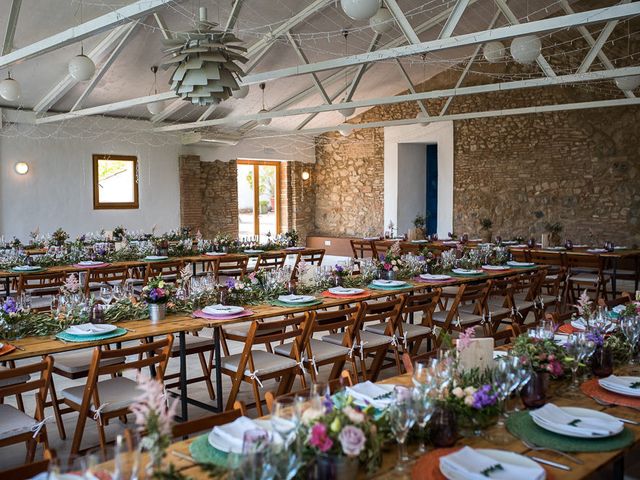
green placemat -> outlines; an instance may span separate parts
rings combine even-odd
[[[280,301],[276,300],[270,302],[271,305],[281,307],[288,308],[305,307],[310,306],[319,305],[323,303],[323,301],[319,299],[311,301],[293,304]]]
[[[11,272],[21,274],[40,273],[46,270],[45,268],[41,267],[35,270],[17,270],[13,268],[10,269]]]
[[[626,426],[621,433],[613,437],[592,439],[584,439],[557,434],[546,430],[540,427],[534,423],[528,411],[523,411],[511,414],[507,420],[507,429],[515,436],[521,439],[529,441],[537,446],[557,449],[566,452],[594,452],[611,451],[621,449],[631,445],[634,441],[634,435]]]
[[[472,278],[481,278],[487,276],[487,274],[486,273],[472,274],[461,274],[453,272],[449,272],[449,275],[457,277]]]
[[[213,464],[222,467],[226,467],[227,465],[229,454],[212,447],[208,440],[208,433],[197,437],[189,446],[189,450],[193,459],[198,463]]]
[[[69,334],[63,331],[57,334],[55,338],[68,342],[78,343],[79,342],[86,342],[99,341],[112,338],[118,337],[126,334],[127,330],[123,328],[117,328],[117,329],[107,334],[95,335],[91,335],[81,336]]]
[[[394,287],[388,287],[371,284],[370,284],[366,287],[375,290],[381,290],[390,291],[406,289],[407,288],[411,286],[405,282],[405,285]]]

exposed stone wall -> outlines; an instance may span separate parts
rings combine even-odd
[[[234,237],[238,236],[238,199],[237,176],[237,165],[236,161],[225,162],[217,160],[212,162],[201,162],[202,203],[204,228],[202,232],[208,239],[218,233],[225,233]]]
[[[181,227],[188,227],[192,228],[194,232],[203,227],[203,219],[201,177],[201,166],[200,157],[195,155],[185,155],[179,157],[179,174],[180,196],[180,221]]]

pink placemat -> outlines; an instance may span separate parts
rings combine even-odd
[[[253,311],[246,309],[244,311],[239,313],[221,316],[215,315],[215,316],[204,313],[201,309],[193,312],[193,316],[196,317],[211,320],[226,320],[239,318],[253,315],[254,313]]]
[[[105,267],[110,265],[110,263],[105,263],[107,262],[93,265],[88,265],[74,264],[73,266],[77,268],[83,269],[100,268]]]

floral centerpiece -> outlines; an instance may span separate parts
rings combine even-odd
[[[404,265],[401,256],[401,250],[399,242],[395,242],[385,253],[380,255],[380,262],[381,274],[388,279],[395,279],[399,271]]]
[[[297,246],[299,241],[299,235],[298,233],[295,229],[284,233],[283,235],[286,240],[287,245],[286,246],[290,247]]]
[[[52,233],[50,238],[52,243],[57,246],[63,246],[66,241],[69,238],[69,234],[61,228],[58,228],[57,230]]]
[[[586,324],[588,329],[590,323],[595,315],[596,311],[593,302],[588,295],[587,290],[583,290],[585,291],[579,297],[575,306],[577,310],[579,315],[583,318]]]
[[[220,252],[226,252],[230,250],[234,246],[235,242],[229,235],[223,234],[217,234],[212,240],[211,244],[213,251]]]
[[[166,314],[167,303],[171,300],[172,296],[175,292],[175,286],[172,284],[167,282],[160,276],[151,278],[143,288],[141,294],[141,298],[149,305],[149,314],[153,323],[163,319]]]
[[[353,404],[353,400],[350,396],[346,396],[343,401],[324,398],[320,408],[309,408],[302,414],[300,435],[304,442],[304,458],[310,461],[315,458],[316,478],[332,478],[330,474],[340,467],[343,471],[350,469],[354,479],[358,464],[366,465],[369,472],[375,471],[379,467],[381,459],[381,448],[384,441],[383,429],[380,425],[384,417],[376,420],[373,415],[374,409],[370,406],[364,409]]]
[[[485,372],[481,373],[477,368],[461,373],[459,377],[454,380],[453,387],[448,393],[443,400],[447,407],[455,412],[458,426],[465,437],[470,434],[478,435],[480,431],[494,424],[497,420],[500,409],[497,395],[491,382],[490,375]]]
[[[126,230],[123,225],[119,225],[113,228],[112,235],[114,241],[118,242],[122,241],[125,237],[126,234]]]
[[[138,375],[138,389],[143,392],[130,407],[135,417],[135,422],[142,437],[138,446],[149,454],[149,463],[146,468],[147,478],[152,478],[157,474],[162,473],[162,461],[172,440],[172,428],[173,418],[177,412],[178,399],[174,400],[170,406],[162,383],[143,375]]]

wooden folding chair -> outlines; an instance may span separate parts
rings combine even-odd
[[[527,249],[511,249],[510,251],[512,258],[514,261],[523,262],[531,262],[530,257],[530,251]]]
[[[0,471],[0,478],[3,478],[15,480],[25,480],[34,478],[40,474],[48,471],[51,461],[55,459],[55,451],[45,448],[43,457],[45,458],[39,461],[28,463],[11,469]]]
[[[270,270],[282,268],[284,266],[288,253],[283,251],[276,252],[264,252],[259,254],[253,271],[264,270]]]
[[[27,448],[26,463],[34,462],[36,448],[38,443],[43,443],[44,447],[48,449],[48,440],[44,412],[44,405],[47,395],[53,362],[52,357],[46,357],[42,361],[19,367],[7,369],[0,371],[0,397],[1,401],[8,397],[35,391],[35,412],[33,416],[28,415],[19,409],[4,403],[0,404],[0,447],[25,442]],[[19,383],[17,383],[27,377],[27,381]],[[39,374],[37,378],[31,379],[35,374]]]
[[[23,293],[29,293],[33,299],[32,310],[37,311],[46,311],[50,310],[50,298],[58,293],[60,289],[65,283],[67,276],[65,272],[60,271],[58,272],[50,272],[27,274],[19,274],[17,293],[18,297]]]
[[[339,376],[346,361],[353,358],[352,352],[353,338],[355,333],[354,328],[356,322],[358,308],[354,306],[336,310],[316,312],[308,319],[313,323],[307,340],[303,346],[302,355],[304,363],[309,372],[313,382],[317,382],[318,370],[323,365],[334,365],[328,378],[332,380]],[[291,350],[291,344],[285,343],[274,348],[275,353],[288,355]],[[314,338],[314,335],[320,335],[328,331],[328,336],[335,335],[336,343]]]
[[[307,249],[298,253],[294,266],[293,271],[293,275],[295,279],[297,273],[297,269],[301,261],[308,265],[319,266],[321,265],[325,254],[325,249]]]
[[[214,272],[216,282],[220,283],[221,277],[239,279],[243,279],[247,272],[248,256],[244,255],[226,255],[223,257],[218,258],[213,262]]]
[[[433,336],[433,314],[439,302],[439,298],[443,291],[439,288],[432,289],[434,290],[417,292],[412,295],[407,296],[402,313],[403,321],[399,322],[398,327],[398,333],[404,344],[404,351],[409,353],[412,357],[417,355],[424,339],[429,341],[428,349],[431,349],[430,341]],[[421,316],[420,322],[416,324],[415,319],[417,315]]]
[[[100,286],[107,285],[113,286],[120,284],[124,286],[129,277],[129,268],[125,265],[115,266],[111,266],[87,269],[84,288],[85,294],[88,295],[93,291],[99,290]]]
[[[177,423],[172,426],[172,437],[177,440],[201,432],[209,431],[215,427],[230,423],[242,416],[246,415],[246,410],[243,402],[236,402],[233,409],[220,413],[203,417],[185,422]]]
[[[353,258],[356,263],[360,260],[366,258],[370,258],[377,259],[378,257],[373,241],[367,240],[351,239],[350,242],[353,254]]]
[[[548,270],[550,275],[558,272],[561,267],[566,267],[565,260],[565,254],[561,252],[534,250],[529,250],[529,261],[539,265],[545,265],[549,266]]]
[[[631,293],[627,292],[623,292],[620,296],[607,301],[603,298],[598,298],[598,305],[610,309],[619,305],[626,305],[632,302],[632,297]]]
[[[608,297],[607,292],[607,285],[612,277],[604,274],[604,258],[598,255],[568,252],[565,257],[568,270],[566,284],[568,299],[571,304],[575,304],[581,293],[585,291],[592,292],[595,299],[602,296],[606,301]]]
[[[517,309],[515,305],[514,292],[518,284],[519,278],[517,276],[498,279],[495,278],[491,280],[491,287],[487,297],[484,328],[486,336],[493,336],[504,325],[510,326],[514,323],[522,324],[529,312],[533,309],[533,305],[529,308],[525,306],[524,310]],[[461,307],[461,310],[466,310],[466,307]]]
[[[242,383],[246,382],[252,386],[256,406],[259,416],[263,416],[262,403],[259,391],[264,380],[281,378],[278,394],[286,393],[291,383],[291,376],[300,375],[302,385],[305,386],[304,372],[301,366],[301,354],[304,341],[314,323],[308,321],[312,312],[308,312],[303,316],[291,317],[276,321],[265,322],[253,321],[249,329],[247,337],[234,335],[230,330],[226,334],[227,339],[245,342],[242,353],[225,356],[221,362],[220,369],[222,373],[231,377],[232,387],[229,395],[226,409],[230,409],[236,400]],[[279,342],[283,343],[288,340],[292,341],[289,357],[253,348],[259,346]]]
[[[101,450],[106,452],[106,441],[104,427],[111,419],[119,417],[126,418],[129,408],[141,394],[136,381],[123,376],[116,376],[102,381],[99,376],[119,374],[124,371],[134,371],[139,372],[144,367],[155,368],[156,374],[154,378],[162,383],[174,336],[169,335],[163,339],[117,350],[104,350],[101,346],[95,347],[88,375],[86,384],[65,389],[61,393],[66,404],[71,408],[79,413],[71,449],[71,454],[77,454],[80,450],[81,443],[87,419],[96,420]],[[102,365],[103,360],[112,358],[122,356],[136,359],[123,364],[109,365]]]
[[[491,280],[476,284],[463,284],[459,286],[455,294],[447,293],[444,289],[440,299],[447,298],[451,299],[451,304],[444,309],[436,311],[432,314],[434,327],[439,327],[439,332],[436,336],[436,346],[439,346],[445,333],[450,333],[454,331],[462,332],[468,328],[481,325],[486,318],[486,314],[487,308],[486,303],[489,291],[491,287]],[[461,307],[466,305],[467,308],[461,311]]]
[[[420,244],[404,242],[400,242],[400,249],[401,255],[411,254],[416,255],[420,255],[421,249],[422,249],[422,245]]]
[[[165,282],[176,283],[180,279],[181,271],[184,265],[183,260],[177,260],[173,261],[153,262],[148,262],[145,268],[144,284],[146,285],[151,278],[161,277]]]

